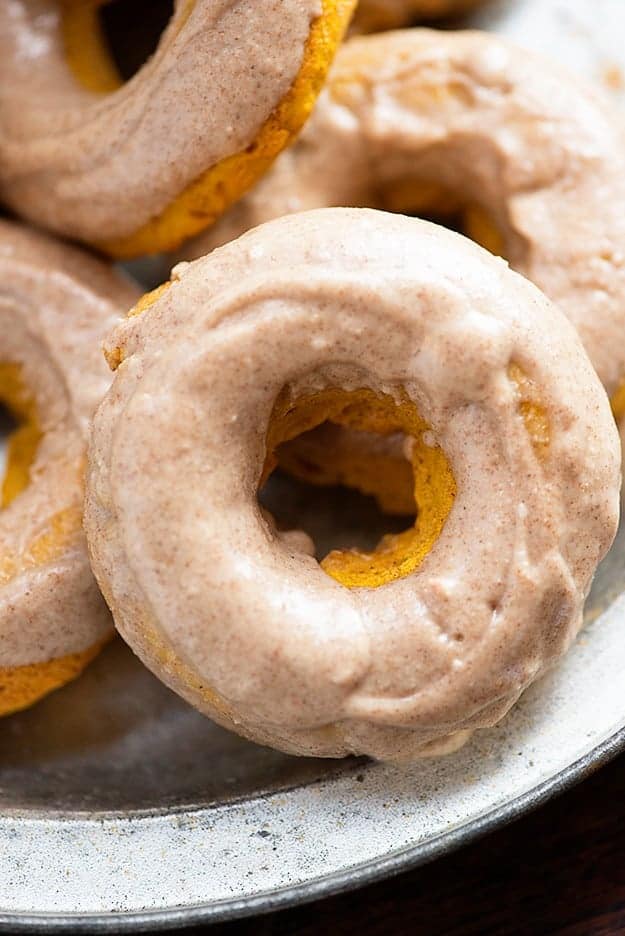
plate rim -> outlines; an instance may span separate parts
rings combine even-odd
[[[563,769],[526,791],[465,824],[440,834],[425,842],[408,846],[358,865],[334,872],[326,876],[253,895],[173,908],[125,912],[113,911],[92,914],[42,913],[25,914],[0,912],[0,932],[42,933],[57,932],[108,933],[156,931],[229,921],[291,908],[361,888],[429,863],[460,848],[540,807],[584,780],[607,764],[625,750],[625,724],[615,732]]]

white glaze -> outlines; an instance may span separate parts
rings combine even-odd
[[[271,173],[217,225],[185,247],[185,257],[198,257],[257,224],[290,212],[334,205],[383,207],[379,194],[397,181],[435,182],[455,193],[461,201],[481,205],[490,213],[503,234],[510,265],[538,285],[572,320],[610,396],[625,380],[625,139],[620,118],[596,93],[550,63],[490,34],[472,32],[446,33],[415,29],[351,40],[339,51],[328,86],[298,144],[281,156]]]
[[[612,541],[618,517],[619,445],[608,401],[570,323],[533,286],[466,239],[418,220],[364,210],[327,210],[283,218],[263,226],[202,260],[177,267],[172,285],[145,314],[126,320],[107,341],[111,359],[124,359],[94,422],[85,521],[94,570],[121,632],[145,663],[182,696],[222,723],[261,742],[297,753],[337,756],[356,751],[384,759],[405,759],[462,741],[467,730],[497,722],[529,684],[567,649],[581,623],[583,602],[597,564]],[[261,516],[256,499],[267,425],[275,399],[286,384],[295,395],[326,385],[398,393],[403,386],[434,431],[453,468],[458,488],[457,499],[436,546],[416,573],[381,588],[347,590],[326,575],[309,555],[279,540]],[[550,445],[544,461],[536,456],[507,372],[512,360],[534,381],[549,424]]]
[[[0,220],[0,362],[19,365],[23,384],[36,404],[42,436],[31,472],[31,483],[7,508],[0,510],[0,669],[44,662],[88,649],[112,631],[112,621],[90,571],[84,536],[80,527],[87,440],[92,415],[111,381],[101,354],[102,338],[136,300],[139,291],[102,262],[13,223]],[[29,555],[34,544],[51,531],[55,516],[67,511],[77,512],[78,522],[62,544],[44,562],[33,562]]]

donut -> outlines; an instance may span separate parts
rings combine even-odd
[[[618,517],[620,448],[609,402],[572,325],[533,285],[466,238],[428,222],[366,209],[324,209],[270,221],[202,259],[175,267],[171,282],[150,297],[108,337],[104,350],[116,376],[95,417],[89,456],[85,524],[93,569],[122,635],[151,670],[180,695],[218,722],[258,742],[295,754],[337,757],[352,753],[399,761],[456,748],[473,729],[498,722],[526,687],[567,649],[581,624],[583,604],[596,567],[614,537]],[[332,551],[319,565],[305,536],[280,534],[258,505],[257,491],[275,462],[275,447],[327,420],[380,434],[403,432],[410,445],[417,515],[413,528],[383,539],[374,552]]]
[[[91,415],[111,381],[100,348],[104,334],[136,300],[138,291],[103,263],[13,223],[0,220],[0,405],[11,414],[16,426],[8,439],[7,466],[0,493],[0,716],[22,709],[76,677],[112,635],[112,621],[90,571],[82,524],[87,438]]]
[[[0,6],[0,197],[20,215],[53,231],[92,244],[118,258],[169,250],[213,221],[256,180],[297,133],[311,111],[337,45],[354,9],[356,0],[176,0],[174,12],[154,54],[127,83],[120,81],[101,34],[98,10],[104,0],[13,0]]]
[[[621,122],[604,101],[547,62],[489,33],[412,30],[351,39],[341,50],[315,112],[298,143],[282,156],[267,177],[215,226],[184,247],[181,257],[188,260],[202,255],[264,221],[290,212],[335,205],[360,205],[448,217],[458,213],[467,233],[492,252],[504,254],[512,266],[540,287],[572,319],[611,398],[618,394],[625,376],[625,258],[625,154]],[[332,173],[320,171],[324,165],[333,165]]]
[[[416,20],[432,20],[466,13],[481,4],[485,0],[360,0],[353,24],[353,32],[374,32],[410,24]]]
[[[598,97],[549,64],[490,34],[465,31],[453,33],[416,29],[349,40],[340,51],[326,89],[300,141],[282,156],[266,179],[215,226],[184,248],[181,257],[198,257],[259,223],[289,212],[326,206],[359,205],[454,219],[466,233],[493,252],[505,255],[512,267],[537,284],[571,318],[610,397],[621,428],[625,423],[625,154],[621,121]],[[307,480],[333,483],[343,480],[348,460],[332,471],[331,450],[321,438],[309,438],[305,458],[289,457],[287,468]],[[384,472],[367,463],[378,474],[359,486],[368,492],[384,482]]]

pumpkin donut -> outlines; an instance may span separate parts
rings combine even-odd
[[[95,245],[114,256],[127,257],[170,249],[211,223],[256,180],[297,133],[309,114],[356,1],[350,0],[176,0],[174,13],[153,56],[127,83],[121,84],[99,31],[98,9],[105,0],[14,0],[0,5],[0,197],[21,215],[52,230]]]
[[[611,543],[617,525],[620,449],[607,398],[570,323],[534,286],[469,240],[427,222],[364,209],[327,209],[282,218],[262,226],[198,261],[176,267],[171,284],[159,290],[113,332],[104,349],[117,375],[94,420],[85,515],[92,566],[122,634],[150,669],[202,712],[245,736],[292,753],[335,757],[355,752],[396,761],[454,748],[475,728],[496,723],[530,683],[567,649],[582,622],[582,609],[596,566]],[[384,539],[373,553],[332,552],[318,565],[305,536],[279,535],[258,506],[257,490],[273,467],[278,444],[330,418],[339,424],[381,433],[404,432],[409,438],[418,514],[414,528]]]
[[[112,634],[112,621],[90,571],[82,525],[86,440],[91,415],[110,382],[100,351],[102,336],[136,300],[137,290],[101,262],[12,223],[0,220],[0,403],[10,412],[18,426],[9,437],[7,466],[0,493],[0,716],[24,708],[77,676]]]
[[[489,34],[465,31],[454,33],[412,30],[349,40],[339,53],[328,84],[300,141],[282,157],[264,180],[213,228],[184,248],[184,257],[199,256],[259,223],[289,212],[330,205],[362,205],[455,219],[473,239],[509,260],[511,266],[537,284],[571,318],[612,401],[619,424],[625,424],[625,152],[621,122],[602,100],[551,65]],[[326,440],[309,438],[305,458],[286,450],[280,455],[287,468],[307,480],[333,484],[345,478],[347,442],[342,440],[342,464],[332,473]],[[360,488],[369,491],[385,477],[379,473]]]
[[[406,25],[418,20],[434,20],[466,13],[484,3],[484,0],[360,0],[353,24],[353,30],[359,32],[374,32]]]

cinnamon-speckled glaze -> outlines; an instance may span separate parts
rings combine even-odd
[[[9,441],[8,463],[0,505],[0,715],[23,707],[77,675],[112,632],[112,622],[90,570],[82,526],[86,448],[91,416],[111,381],[101,353],[102,338],[136,300],[137,290],[102,262],[13,223],[0,220],[0,401],[15,417],[18,427]]]
[[[483,241],[496,240],[513,268],[527,276],[558,304],[574,324],[611,399],[625,382],[625,144],[621,118],[594,93],[549,63],[492,35],[473,32],[443,33],[419,29],[349,40],[338,55],[328,86],[299,142],[283,156],[260,185],[216,226],[185,248],[186,257],[200,256],[251,227],[285,213],[330,205],[366,205],[410,212],[436,211],[439,188],[462,208],[477,209],[495,226]],[[625,417],[625,398],[616,409]]]
[[[98,0],[9,0],[0,4],[0,191],[3,199],[26,218],[57,232],[100,245],[115,255],[129,256],[170,247],[210,223],[262,173],[308,116],[356,0],[176,0],[173,15],[155,53],[131,79],[122,85],[104,47],[97,17]]]
[[[534,286],[470,241],[426,222],[370,210],[326,209],[271,221],[199,261],[177,266],[171,281],[114,331],[105,348],[117,375],[95,418],[90,452],[85,522],[93,568],[124,638],[161,679],[206,714],[243,735],[293,753],[327,756],[364,753],[383,759],[403,760],[456,747],[475,728],[498,722],[527,686],[566,651],[581,625],[583,604],[597,564],[612,542],[617,522],[621,451],[608,400],[569,321]],[[432,475],[417,496],[441,492],[452,499],[438,535],[418,566],[393,568],[379,587],[346,587],[312,557],[306,536],[278,533],[256,501],[278,412],[287,420],[302,402],[334,395],[381,401],[389,412],[418,413],[412,443],[422,458],[436,455],[436,474],[453,473],[451,486]],[[376,561],[389,559],[382,545]]]

